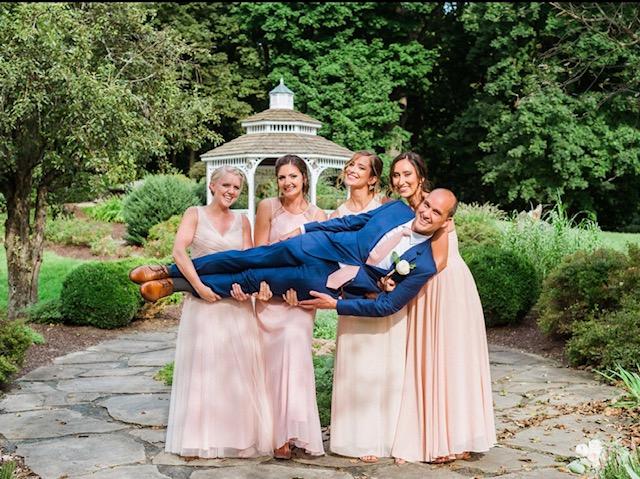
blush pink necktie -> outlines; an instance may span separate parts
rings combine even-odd
[[[403,236],[410,236],[411,232],[411,229],[405,227],[389,236],[385,241],[381,241],[372,249],[366,262],[369,265],[377,265],[390,254],[394,247],[398,245]]]
[[[357,274],[360,267],[352,265],[344,265],[334,272],[329,275],[327,279],[326,286],[332,289],[338,289],[347,282],[353,279]]]
[[[376,265],[386,257],[398,244],[403,236],[410,236],[411,232],[411,228],[403,228],[389,236],[386,240],[378,243],[371,251],[366,263],[370,265]],[[337,289],[349,281],[355,278],[360,268],[359,266],[349,265],[345,265],[329,275],[326,284],[327,288]]]

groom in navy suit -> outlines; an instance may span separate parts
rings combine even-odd
[[[457,207],[457,199],[450,190],[436,189],[426,196],[415,212],[401,201],[393,201],[369,212],[321,222],[312,222],[291,233],[282,241],[271,245],[252,248],[243,251],[233,250],[215,253],[191,260],[203,283],[220,296],[229,297],[233,284],[238,283],[244,292],[257,292],[261,281],[266,281],[274,294],[282,294],[291,288],[295,289],[302,306],[336,310],[341,315],[378,317],[387,316],[399,310],[412,299],[431,276],[437,272],[431,250],[430,238],[439,229],[446,228]],[[140,266],[130,273],[131,280],[142,284],[141,293],[147,300],[156,300],[175,291],[172,278],[183,278],[179,270],[174,263],[167,268],[162,266]],[[378,281],[390,274],[396,283],[395,289],[387,293],[381,291]],[[379,293],[375,299],[366,298],[367,293]]]

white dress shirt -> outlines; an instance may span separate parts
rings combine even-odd
[[[424,242],[432,236],[423,235],[411,230],[411,234],[408,236],[402,236],[397,246],[384,258],[375,266],[385,269],[390,269],[393,263],[392,258],[392,253],[395,252],[399,257],[411,248],[416,245]],[[404,228],[409,228],[410,230],[414,220],[413,219],[387,232],[376,245],[386,240],[390,236],[396,232]]]

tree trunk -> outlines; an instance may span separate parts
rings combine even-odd
[[[36,192],[35,206],[31,199],[33,184],[33,178],[31,172],[22,171],[15,175],[16,182],[9,186],[7,197],[7,210],[8,214],[5,226],[5,245],[7,260],[8,280],[9,288],[7,313],[10,320],[17,318],[20,310],[36,302],[38,295],[38,280],[42,256],[46,210],[46,189],[40,186]]]

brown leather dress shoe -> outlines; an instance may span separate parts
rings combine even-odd
[[[140,287],[140,291],[143,298],[148,301],[153,302],[170,295],[174,292],[173,281],[170,279],[162,279],[145,282]]]
[[[164,265],[144,265],[135,268],[129,272],[129,276],[130,280],[136,283],[141,284],[150,281],[168,278],[169,276],[167,267]]]

